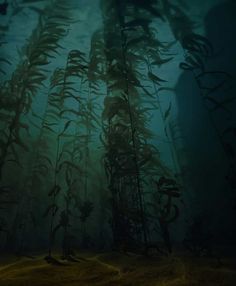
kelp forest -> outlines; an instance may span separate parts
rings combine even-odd
[[[231,0],[39,0],[0,0],[0,285],[7,286],[46,285],[69,286],[111,285],[142,286],[231,286],[236,285],[236,138],[235,56],[236,2]]]

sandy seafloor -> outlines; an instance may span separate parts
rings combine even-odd
[[[1,256],[0,266],[0,286],[50,286],[54,285],[61,286],[77,286],[104,285],[149,286],[180,286],[184,285],[189,286],[236,286],[236,260],[233,258],[223,258],[219,259],[204,257],[194,257],[174,254],[168,257],[147,257],[131,254],[122,254],[121,253],[85,253],[79,254],[78,262],[72,262],[64,261],[62,265],[50,265],[44,259],[44,255],[33,256],[35,258]]]

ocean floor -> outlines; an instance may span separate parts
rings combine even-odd
[[[100,254],[88,253],[82,253],[78,262],[63,262],[64,265],[51,265],[46,262],[43,255],[32,258],[20,257],[1,257],[0,262],[0,286],[7,286],[84,286],[97,285],[101,286],[109,285],[114,286],[118,285],[133,286],[224,286],[236,286],[236,262],[229,258],[221,259],[220,262],[215,259],[203,257],[199,258],[195,258],[173,255],[167,258],[160,257],[152,258],[147,258],[135,255],[128,255],[116,253],[104,253]]]

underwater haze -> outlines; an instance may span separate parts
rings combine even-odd
[[[0,285],[18,286],[31,285],[151,285],[236,285],[236,85],[235,58],[236,40],[236,0],[0,0],[0,236]]]

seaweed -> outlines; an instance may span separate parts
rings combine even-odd
[[[148,225],[147,216],[145,212],[145,204],[144,191],[148,185],[148,178],[158,173],[168,173],[167,168],[160,162],[158,150],[153,145],[147,142],[153,137],[152,133],[148,128],[148,112],[153,109],[153,102],[146,101],[152,106],[143,106],[146,99],[141,96],[142,91],[152,99],[152,95],[143,85],[141,75],[138,70],[138,67],[141,62],[146,62],[145,57],[141,55],[146,52],[153,52],[152,57],[152,61],[162,61],[156,52],[156,55],[153,51],[158,45],[163,46],[158,40],[150,36],[151,32],[150,23],[153,16],[157,16],[158,12],[153,13],[154,9],[151,2],[145,6],[144,3],[133,1],[126,3],[122,1],[116,1],[109,3],[103,0],[101,3],[104,21],[104,35],[106,59],[106,73],[107,95],[104,101],[103,119],[104,121],[104,136],[102,140],[105,147],[105,152],[104,161],[106,172],[109,182],[109,187],[112,198],[112,222],[113,236],[115,247],[125,246],[133,248],[132,245],[148,245]],[[164,80],[149,72],[149,77],[157,82],[164,82]],[[134,6],[136,11],[132,14],[129,9]],[[117,34],[115,40],[112,35]],[[141,13],[146,16],[140,17]],[[111,22],[117,24],[110,25]]]
[[[202,100],[203,105],[207,112],[210,123],[215,132],[226,158],[228,162],[228,174],[226,177],[233,192],[235,193],[235,188],[230,183],[236,176],[235,169],[235,150],[228,141],[227,136],[219,125],[214,115],[218,111],[227,113],[229,125],[225,128],[234,128],[231,111],[227,108],[236,100],[234,96],[230,98],[226,98],[218,100],[215,96],[216,92],[221,92],[225,88],[231,88],[232,82],[234,80],[233,76],[225,71],[217,70],[206,70],[206,60],[214,55],[214,48],[209,40],[205,37],[194,32],[195,24],[191,21],[186,13],[181,8],[167,0],[162,0],[163,11],[169,23],[175,37],[180,43],[183,49],[185,58],[185,62],[180,64],[180,68],[191,72],[198,86]]]
[[[131,253],[150,255],[152,249],[162,255],[171,255],[175,246],[172,228],[184,211],[179,204],[185,199],[182,190],[186,187],[178,148],[182,142],[181,131],[174,118],[176,110],[173,98],[168,95],[174,93],[171,80],[161,70],[176,59],[172,49],[177,42],[181,44],[184,54],[184,61],[180,63],[180,69],[191,72],[196,80],[206,107],[229,163],[230,170],[226,178],[231,188],[235,190],[235,148],[231,141],[235,135],[231,107],[234,102],[234,96],[221,100],[213,96],[217,92],[224,89],[233,78],[226,72],[218,70],[213,71],[206,68],[206,59],[215,53],[209,40],[195,32],[195,27],[184,7],[184,1],[177,5],[175,1],[100,0],[102,24],[90,35],[88,30],[83,36],[79,26],[78,36],[74,37],[80,23],[72,17],[73,8],[79,4],[74,1],[50,0],[24,0],[11,4],[9,19],[30,10],[37,18],[36,27],[19,52],[19,62],[15,63],[13,59],[0,57],[2,79],[0,93],[0,138],[0,222],[1,248],[21,256],[31,257],[31,251],[44,249],[48,252],[44,260],[49,264],[74,266],[70,262],[78,262],[75,251],[95,248],[122,251],[131,257]],[[207,242],[197,237],[201,232],[200,228],[193,233],[194,225],[188,230],[185,245],[195,256],[209,254]],[[171,29],[175,41],[165,42],[160,41],[159,30],[162,25]],[[227,115],[229,125],[220,129],[213,118],[219,111]],[[1,36],[0,45],[4,45],[4,35],[8,30],[11,20],[5,26],[1,26]],[[57,259],[57,250],[60,246],[62,262]],[[78,15],[84,13],[83,6]]]
[[[43,84],[47,77],[47,71],[43,68],[49,64],[49,59],[53,57],[53,54],[58,53],[57,49],[60,49],[59,40],[67,34],[65,28],[71,20],[69,15],[64,18],[63,24],[58,15],[61,13],[61,9],[65,9],[69,13],[69,5],[63,6],[58,2],[56,5],[53,1],[45,7],[44,12],[40,17],[36,29],[33,31],[28,43],[22,50],[25,57],[18,65],[12,75],[11,79],[5,82],[1,91],[3,96],[7,100],[3,106],[2,116],[8,112],[10,114],[2,118],[5,125],[2,138],[1,151],[1,161],[0,165],[1,171],[1,177],[4,166],[9,162],[16,163],[21,169],[22,167],[18,153],[19,148],[26,152],[30,152],[29,146],[22,140],[25,130],[28,134],[29,126],[25,117],[30,113],[31,109],[32,103],[39,89]],[[21,221],[20,217],[22,216],[24,221],[28,221],[28,218],[31,213],[31,189],[27,186],[23,192],[23,197],[27,203],[22,199],[22,208],[19,209],[19,214],[17,213],[15,221]],[[24,234],[26,222],[24,222],[20,228],[20,237]],[[28,215],[24,214],[25,208],[26,203],[28,210]],[[12,232],[15,233],[16,225],[13,225]],[[6,247],[12,243],[12,241],[6,243]],[[44,164],[41,164],[41,168],[44,168]],[[18,247],[21,248],[22,241]],[[54,10],[50,9],[53,5]],[[27,179],[25,186],[28,184]],[[66,24],[66,17],[68,22]]]
[[[46,211],[46,215],[51,213],[49,243],[49,251],[48,256],[51,257],[52,253],[52,249],[57,231],[62,227],[64,228],[64,243],[63,250],[64,252],[63,257],[68,254],[65,253],[66,246],[67,229],[69,225],[70,204],[72,188],[74,183],[71,179],[71,174],[73,170],[81,172],[80,166],[73,162],[74,151],[72,155],[71,161],[67,159],[65,155],[66,147],[66,143],[63,139],[69,129],[71,124],[76,121],[68,118],[65,114],[70,113],[76,113],[79,117],[80,112],[66,108],[66,101],[69,98],[76,100],[77,104],[81,102],[81,97],[76,95],[77,91],[73,86],[75,83],[74,78],[83,75],[85,66],[80,63],[83,58],[83,53],[77,50],[72,50],[68,55],[65,68],[63,69],[56,69],[51,81],[51,88],[53,96],[53,101],[49,102],[50,109],[48,110],[49,116],[55,118],[55,127],[50,131],[56,134],[56,150],[54,168],[54,180],[52,188],[48,194],[52,199],[52,203]],[[55,227],[54,224],[55,219],[58,209],[57,200],[61,189],[59,177],[65,168],[66,180],[68,190],[65,196],[66,205],[66,209],[61,212],[59,222]]]
[[[37,28],[33,32],[28,44],[23,49],[26,58],[18,65],[10,80],[5,82],[1,91],[3,99],[6,97],[5,110],[10,111],[10,115],[3,120],[6,125],[2,138],[0,165],[0,177],[2,177],[2,171],[5,164],[8,160],[17,164],[19,164],[19,159],[15,156],[15,152],[10,150],[19,147],[25,151],[29,150],[27,146],[23,141],[21,137],[20,130],[27,128],[27,125],[22,122],[21,117],[29,112],[33,100],[39,88],[47,78],[45,69],[43,67],[49,63],[47,60],[55,54],[60,46],[57,42],[66,34],[65,23],[61,23],[59,18],[57,18],[62,8],[58,1],[58,6],[55,6],[52,13],[51,7],[56,3],[53,2],[46,7],[44,13],[40,18]]]
[[[178,204],[181,194],[180,189],[176,181],[165,176],[161,176],[156,182],[155,180],[156,190],[152,196],[152,202],[149,202],[149,205],[154,212],[150,212],[150,216],[154,216],[158,222],[158,225],[155,223],[154,229],[160,234],[163,240],[165,245],[164,249],[159,248],[157,242],[156,246],[157,250],[165,253],[165,252],[170,254],[172,251],[172,245],[170,236],[169,225],[177,220],[180,212]]]

